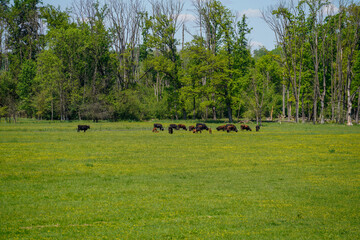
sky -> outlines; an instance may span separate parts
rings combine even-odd
[[[250,44],[252,50],[256,49],[262,46],[269,50],[273,50],[276,44],[275,36],[273,32],[261,17],[260,11],[268,8],[269,6],[274,5],[280,1],[278,0],[220,0],[220,2],[229,9],[240,16],[244,14],[248,17],[247,21],[248,25],[252,30],[248,37]],[[183,14],[187,16],[188,22],[187,20],[186,24],[191,32],[191,21],[195,18],[192,16],[194,7],[192,5],[192,0],[182,0],[185,2]],[[42,0],[44,5],[50,4],[56,7],[60,5],[61,9],[64,10],[68,7],[70,8],[72,4],[73,0]],[[190,34],[189,36],[185,36],[185,41],[191,40]],[[182,37],[178,37],[179,39]]]

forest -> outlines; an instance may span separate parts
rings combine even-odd
[[[190,119],[238,121],[242,119],[255,120],[259,125],[263,121],[277,119],[318,124],[329,122],[351,125],[359,122],[360,94],[360,3],[356,1],[340,0],[336,3],[326,0],[281,1],[262,10],[262,18],[275,34],[277,43],[275,49],[270,50],[263,48],[251,50],[248,37],[251,30],[246,15],[239,16],[217,0],[193,0],[192,5],[197,31],[190,31],[183,16],[184,1],[170,0],[106,0],[103,4],[96,0],[74,0],[72,7],[65,10],[51,5],[44,6],[40,0],[0,0],[0,118],[15,122],[18,117],[53,120],[111,120]],[[185,42],[184,34],[191,34],[191,40]]]

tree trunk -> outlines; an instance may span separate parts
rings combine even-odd
[[[290,96],[290,92],[288,88],[287,90],[287,112],[289,122],[291,119],[291,102],[289,100]]]
[[[320,119],[320,123],[323,124],[325,123],[324,114],[325,102],[323,97],[320,98],[321,102],[321,106]]]
[[[299,121],[299,100],[297,97],[296,102],[296,120],[295,118],[297,124]]]
[[[285,84],[283,84],[283,88],[282,101],[282,106],[283,104],[282,109],[282,118],[285,118],[286,114],[286,106],[285,108],[286,104],[286,99],[285,97],[286,93],[286,89]]]
[[[358,91],[358,102],[356,116],[356,124],[359,124],[359,119],[360,105],[360,88]]]
[[[259,115],[258,113],[259,119],[257,125],[261,126],[262,124],[262,107],[260,107],[259,110]]]
[[[304,91],[302,94],[302,98],[301,102],[302,106],[302,123],[305,123],[305,113],[304,98]]]
[[[322,37],[323,41],[322,48],[322,55],[323,73],[323,88],[322,93],[320,93],[321,108],[320,117],[320,123],[323,124],[325,123],[325,105],[326,87],[326,77],[328,69],[328,65],[329,61],[328,60],[327,53],[329,50],[330,49],[325,49],[325,47],[329,48],[328,44],[326,42],[326,36],[328,35],[328,31],[326,30]],[[330,64],[331,66],[331,62],[330,60]]]
[[[256,119],[256,123],[258,126],[259,122],[259,110],[257,109],[255,111]]]
[[[177,109],[177,105],[175,103],[175,119],[178,120],[178,114]]]
[[[335,92],[337,92],[337,120],[336,118],[337,123],[341,123],[342,121],[342,99],[343,91],[342,93],[343,85],[343,70],[342,66],[343,60],[343,56],[342,37],[342,29],[341,24],[342,26],[341,18],[341,14],[339,14],[337,40],[337,56],[336,60],[338,68],[338,81],[337,83]]]
[[[216,107],[214,106],[212,108],[213,116],[213,120],[217,120],[216,111]],[[215,95],[216,94],[212,93],[212,100],[214,103],[215,106],[215,101],[216,103],[215,99]]]
[[[332,86],[331,87],[331,109],[332,113],[331,120],[334,121],[335,119],[335,93],[334,88],[335,84],[335,80],[332,76],[331,82]]]
[[[208,116],[208,107],[206,107],[205,112],[205,122],[207,120]]]
[[[331,120],[334,121],[335,119],[335,85],[335,78],[333,62],[334,57],[333,55],[333,51],[331,51],[331,59],[330,63],[331,75],[331,85],[330,89],[331,93],[331,112],[332,110]],[[333,41],[331,41],[331,45],[330,49],[333,49]]]
[[[314,84],[314,92],[313,107],[313,124],[316,124],[317,118],[317,86],[315,82]]]
[[[346,119],[348,127],[353,125],[352,122],[351,111],[352,113],[352,99],[353,101],[351,94],[351,86],[352,80],[350,74],[350,63],[348,63],[347,72],[347,83],[346,87],[347,99],[347,106]]]
[[[318,67],[319,67],[318,58],[317,53],[318,55],[317,46],[315,46],[315,50],[314,54],[315,64],[314,71],[315,69],[314,77],[313,94],[314,92],[313,101],[313,124],[316,124],[317,120],[317,111],[318,93],[319,82]]]
[[[197,119],[196,118],[196,99],[194,96],[193,101],[193,120]]]
[[[347,98],[348,96],[347,103],[347,112],[346,116],[347,120],[347,124],[348,126],[352,126],[353,125],[352,122],[351,111],[352,113],[352,102],[350,94],[350,89],[348,89],[347,92]]]
[[[230,103],[227,103],[227,107],[229,122],[232,123],[233,122],[232,113],[232,111]]]
[[[54,110],[53,97],[51,100],[51,121],[53,121],[54,114]]]

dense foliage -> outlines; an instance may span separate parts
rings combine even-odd
[[[360,3],[341,3],[336,9],[326,0],[313,0],[291,1],[286,5],[281,3],[263,12],[263,18],[276,35],[278,47],[271,51],[262,48],[251,54],[247,35],[251,32],[245,16],[238,18],[218,0],[192,1],[198,29],[190,42],[179,41],[176,33],[185,32],[187,24],[182,17],[183,3],[175,0],[167,1],[158,0],[150,1],[148,6],[140,0],[122,1],[109,0],[103,5],[94,0],[76,1],[73,8],[64,11],[51,5],[45,6],[38,0],[0,0],[0,116],[10,120],[19,116],[42,119],[60,120],[87,119],[96,121],[102,119],[115,120],[124,119],[139,120],[172,118],[215,119],[228,118],[230,122],[240,118],[257,119],[279,117],[291,119],[324,123],[326,119],[350,125],[355,118],[358,123],[360,96],[359,82],[360,62]]]

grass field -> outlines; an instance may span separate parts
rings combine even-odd
[[[136,123],[127,122],[113,123],[103,122],[99,123],[81,122],[92,126],[86,133],[76,131],[77,122],[59,123],[24,121],[16,124],[0,123],[0,239],[360,239],[360,126],[293,124],[266,123],[260,131],[231,133],[219,132],[196,134],[179,130],[170,135],[166,132],[152,133],[152,122]],[[214,129],[219,124],[208,124]],[[163,122],[166,126],[171,122]]]

